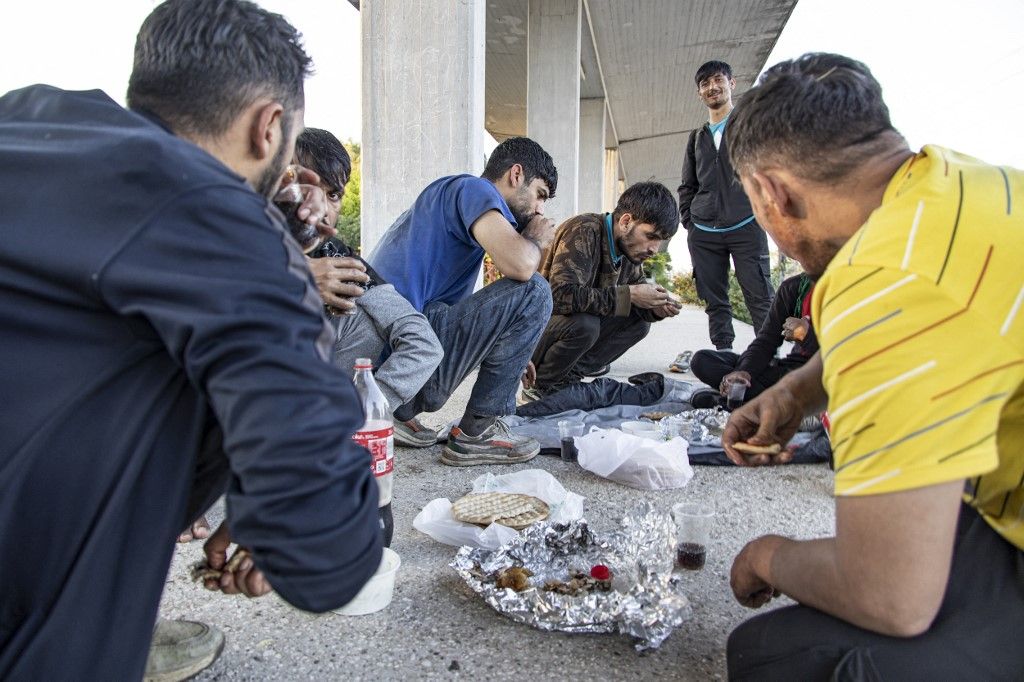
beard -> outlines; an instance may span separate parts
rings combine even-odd
[[[256,192],[268,199],[272,199],[277,193],[281,179],[288,165],[288,159],[285,158],[286,152],[285,145],[281,144],[266,168],[263,171],[257,180],[255,188]]]
[[[517,232],[522,232],[529,223],[537,214],[530,209],[529,186],[525,184],[519,188],[514,196],[508,203],[509,208],[517,224]]]

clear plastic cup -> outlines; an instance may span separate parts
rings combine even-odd
[[[731,411],[741,406],[743,403],[747,389],[747,385],[741,381],[733,380],[728,383],[726,389],[727,409]]]
[[[569,420],[562,420],[558,422],[561,447],[561,460],[568,462],[578,462],[578,452],[575,443],[575,438],[583,435],[585,424]]]
[[[672,506],[672,514],[677,528],[677,564],[682,568],[689,570],[701,570],[705,565],[707,549],[710,543],[712,529],[715,513],[713,506],[703,503],[680,503]]]

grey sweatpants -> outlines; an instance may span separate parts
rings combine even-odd
[[[412,399],[432,374],[443,358],[442,347],[428,320],[389,284],[372,286],[357,301],[357,312],[353,315],[333,315],[330,320],[335,332],[333,363],[340,368],[352,372],[356,358],[370,358],[375,367],[375,379],[393,410]],[[391,353],[380,363],[382,355],[389,345]]]

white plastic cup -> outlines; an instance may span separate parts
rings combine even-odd
[[[384,548],[381,563],[376,572],[351,601],[342,607],[333,611],[338,614],[349,616],[365,615],[380,611],[387,607],[392,601],[396,575],[401,563],[399,555],[390,548]]]

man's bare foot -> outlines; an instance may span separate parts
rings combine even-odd
[[[179,535],[177,541],[180,543],[188,543],[195,539],[204,539],[209,537],[211,529],[205,515],[191,524],[190,528]]]

